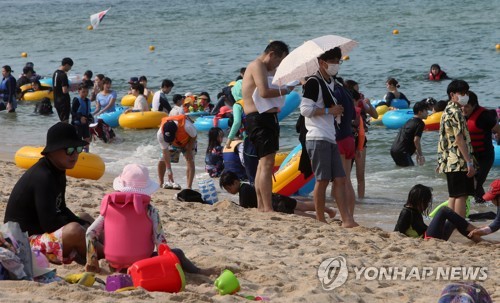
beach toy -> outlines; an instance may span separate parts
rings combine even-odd
[[[179,261],[177,257],[166,244],[159,244],[159,254],[158,256],[142,260],[135,262],[128,270],[128,274],[130,274],[135,287],[141,287],[149,291],[159,291],[172,293],[176,293],[184,290],[185,284],[185,277]]]
[[[107,194],[103,197],[100,208],[100,213],[104,218],[104,254],[106,259],[111,266],[117,269],[126,268],[135,262],[150,257],[154,250],[154,243],[152,239],[153,233],[153,225],[147,214],[147,209],[150,202],[150,196],[137,193],[116,192]]]
[[[428,116],[427,119],[424,119],[425,126],[424,130],[429,131],[435,131],[439,130],[440,125],[440,121],[443,114],[443,112],[437,112]]]
[[[214,285],[219,293],[221,295],[234,294],[240,290],[240,285],[238,280],[232,271],[225,269],[219,277],[214,281]]]
[[[123,113],[119,116],[118,121],[120,126],[124,128],[137,129],[146,129],[157,128],[160,126],[162,118],[167,117],[167,113],[163,112],[155,111],[149,111],[145,112],[135,112]]]
[[[85,273],[72,274],[66,275],[64,278],[65,281],[71,284],[76,284],[83,285],[89,287],[91,287],[94,283],[96,281],[95,274],[93,273],[87,272],[83,272]]]
[[[429,215],[430,218],[432,218],[436,215],[440,208],[441,208],[448,205],[448,200],[443,202],[434,208],[434,209]],[[466,202],[466,213],[465,218],[469,217],[470,209],[471,202],[472,196],[468,196]]]
[[[66,170],[66,175],[71,177],[78,178],[97,180],[101,178],[105,171],[105,165],[101,157],[95,154],[83,152],[79,154],[77,163],[73,169]],[[41,152],[45,147],[41,147],[25,146],[19,149],[15,154],[14,160],[16,165],[21,168],[28,169],[36,163],[42,157]]]
[[[120,289],[127,288],[133,286],[133,282],[131,276],[127,274],[115,274],[117,275],[112,275],[107,277],[106,282],[106,290],[109,292],[115,291]]]
[[[402,127],[406,122],[414,116],[413,110],[410,110],[403,109],[399,110],[395,110],[389,111],[383,115],[382,120],[382,122],[387,128],[392,129],[398,129]]]

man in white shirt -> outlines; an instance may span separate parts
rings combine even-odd
[[[152,111],[163,111],[167,113],[167,114],[171,111],[172,107],[169,103],[166,95],[171,92],[172,88],[173,88],[174,84],[171,80],[167,79],[163,79],[161,86],[161,89],[158,91],[153,95],[152,106]]]
[[[324,214],[327,187],[332,180],[336,189],[333,194],[337,203],[341,217],[343,227],[354,227],[359,225],[355,222],[345,197],[345,189],[346,175],[343,168],[338,147],[336,143],[335,127],[335,119],[343,113],[344,109],[341,105],[337,105],[337,100],[332,96],[336,80],[332,77],[337,74],[341,56],[340,48],[334,48],[322,54],[318,59],[319,71],[309,78],[304,86],[304,92],[300,107],[301,114],[305,117],[305,125],[308,131],[306,137],[307,152],[310,158],[316,181],[313,193],[313,198],[316,209],[316,217],[319,221],[326,222]]]

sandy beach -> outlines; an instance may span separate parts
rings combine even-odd
[[[456,235],[448,242],[407,238],[399,234],[375,228],[360,227],[348,230],[340,227],[335,220],[326,225],[309,218],[292,215],[258,213],[255,209],[243,209],[228,201],[221,201],[213,206],[173,201],[173,191],[161,190],[153,195],[152,203],[159,209],[170,246],[182,248],[188,257],[201,267],[214,267],[218,272],[228,268],[235,273],[241,284],[240,294],[268,296],[271,302],[436,302],[443,287],[450,282],[432,275],[424,280],[411,277],[407,280],[372,279],[372,275],[360,275],[360,279],[356,279],[356,271],[363,267],[403,267],[432,268],[435,272],[440,267],[487,267],[487,278],[480,282],[492,296],[493,301],[500,301],[498,245],[486,243],[474,244]],[[0,302],[47,302],[56,300],[62,302],[244,302],[249,300],[234,295],[219,296],[212,285],[217,275],[209,276],[187,274],[187,285],[185,291],[177,294],[150,292],[141,289],[118,293],[108,293],[97,284],[90,288],[61,282],[46,284],[24,281],[0,281]],[[85,211],[97,217],[101,198],[104,193],[112,191],[112,176],[106,176],[98,181],[76,179],[69,177],[66,198],[69,207],[75,212]],[[346,283],[330,291],[324,290],[318,277],[317,268],[323,260],[342,255],[346,260],[349,273]],[[3,185],[0,191],[0,210],[3,216],[10,192],[15,183],[23,172],[11,162],[2,160],[0,164],[0,179]],[[75,264],[56,266],[58,275],[82,272],[84,267]],[[105,280],[106,275],[99,275]]]

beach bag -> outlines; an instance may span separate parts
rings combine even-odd
[[[210,177],[208,173],[204,173],[197,176],[199,189],[202,197],[202,199],[205,203],[209,204],[213,204],[217,202],[218,202],[218,197],[216,188],[214,180]]]
[[[104,252],[105,258],[111,266],[117,269],[126,268],[135,262],[150,257],[154,251],[153,234],[153,224],[148,215],[148,208],[150,201],[150,196],[137,193],[115,192],[103,196],[100,209],[100,213],[104,218]]]
[[[33,278],[32,258],[31,249],[27,233],[21,231],[19,223],[10,221],[0,226],[0,262],[2,266],[8,273],[9,279],[19,280],[24,279],[32,280]]]
[[[493,302],[490,296],[486,290],[482,286],[477,283],[473,282],[458,282],[456,283],[448,284],[442,291],[438,303],[491,303]]]

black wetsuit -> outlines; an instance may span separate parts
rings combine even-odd
[[[71,222],[77,222],[83,225],[87,222],[77,217],[72,211],[67,208],[65,201],[66,176],[64,171],[62,171],[53,166],[47,158],[42,157],[38,162],[25,172],[15,185],[9,198],[5,213],[4,222],[13,221],[19,223],[22,231],[27,231],[30,236],[36,234],[51,233]]]
[[[65,86],[69,88],[69,81],[66,72],[58,69],[54,73],[52,78],[53,80],[54,107],[56,108],[60,121],[69,121],[70,114],[71,110],[71,102],[69,93],[63,93],[63,87]]]
[[[415,209],[405,206],[400,214],[394,230],[407,235],[411,237],[422,237],[424,233],[427,229],[427,225],[424,223],[422,214]]]

